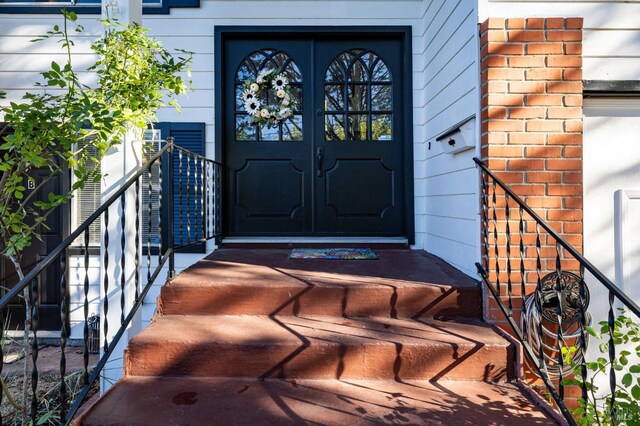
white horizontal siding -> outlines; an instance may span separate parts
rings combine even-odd
[[[640,80],[640,2],[616,1],[555,1],[551,4],[547,1],[506,1],[480,0],[481,12],[480,23],[488,17],[508,18],[513,17],[584,17],[583,67],[585,80]]]
[[[443,259],[456,268],[470,275],[476,276],[475,271],[469,269],[469,259],[476,258],[478,249],[476,244],[466,244],[450,239],[443,237],[439,234],[427,234],[426,238],[429,244],[432,246],[438,247],[438,256]]]
[[[429,0],[424,2],[425,12],[423,16],[422,51],[415,50],[413,55],[421,57],[416,68],[415,90],[417,107],[414,113],[415,138],[419,141],[414,152],[416,161],[416,227],[426,250],[440,257],[469,275],[475,276],[474,263],[479,257],[478,193],[478,177],[472,159],[475,149],[454,155],[445,154],[436,138],[444,131],[463,119],[477,113],[479,102],[478,81],[477,12],[473,1]]]
[[[470,219],[470,215],[466,210],[468,206],[477,203],[477,194],[474,192],[471,193],[464,194],[447,194],[431,197],[432,202],[425,204],[425,213],[433,217],[437,217],[457,219]]]
[[[606,57],[585,57],[583,60],[583,69],[585,78],[592,80],[638,80],[640,77],[640,62],[637,57],[629,58],[625,58],[621,57],[615,58],[615,66],[612,66],[611,62],[614,58]]]
[[[84,307],[85,303],[84,284],[85,279],[84,256],[69,256],[69,273],[68,277],[69,287],[70,328],[71,328],[70,339],[83,339],[84,327]],[[101,314],[101,307],[99,302],[100,292],[99,282],[100,280],[100,256],[89,256],[89,266],[85,273],[88,278],[89,285],[87,297],[88,301],[88,316]]]
[[[613,29],[609,28],[585,29],[583,33],[584,78],[588,80],[640,80],[640,16],[637,16],[638,29]]]

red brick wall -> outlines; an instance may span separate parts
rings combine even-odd
[[[482,156],[492,170],[545,219],[570,243],[578,248],[582,249],[582,98],[582,18],[523,18],[505,19],[492,18],[481,24],[482,138]],[[501,323],[504,317],[489,296],[485,312],[487,320]],[[542,269],[554,270],[555,247],[543,247],[543,254],[548,253]],[[532,262],[527,260],[527,293],[533,291],[536,280],[531,271]],[[504,217],[499,217],[499,240],[504,238]],[[495,255],[491,252],[488,261],[495,261]],[[513,264],[514,270],[518,272],[519,264]],[[505,283],[507,277],[501,274],[501,281]],[[518,257],[517,249],[512,255]],[[531,260],[529,250],[526,257]],[[562,265],[570,269],[572,265]]]

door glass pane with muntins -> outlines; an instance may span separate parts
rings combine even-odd
[[[391,94],[391,85],[371,85],[371,97],[372,111],[390,111],[392,103]]]
[[[371,114],[371,128],[372,140],[386,141],[391,139],[392,135],[392,130],[391,114]]]
[[[381,59],[373,66],[372,77],[371,81],[376,82],[391,82],[390,72],[388,68],[385,63]]]
[[[246,114],[236,114],[236,122],[235,126],[236,132],[236,136],[235,137],[237,141],[256,141],[256,126],[250,122],[250,117]]]
[[[344,86],[340,85],[325,85],[325,111],[346,111],[346,107],[344,97]]]
[[[302,141],[303,127],[302,115],[293,115],[292,117],[285,120],[282,125],[282,137],[283,141]]]
[[[285,52],[274,49],[262,49],[252,53],[241,61],[235,76],[236,89],[235,94],[235,140],[244,142],[248,141],[265,142],[289,142],[302,140],[302,74],[299,68],[291,58]],[[283,74],[288,81],[290,96],[286,104],[277,95],[277,90],[266,83],[262,83],[256,98],[247,99],[246,79],[258,80],[259,75],[269,72],[271,76]],[[272,109],[276,106],[280,112],[289,107],[293,113],[290,117],[275,124],[259,124],[253,119],[253,115],[259,114],[262,109]]]
[[[324,93],[325,131],[325,141],[390,141],[392,137],[392,94],[393,90],[389,68],[377,54],[370,50],[354,49],[340,53],[328,66],[325,75]],[[345,127],[345,116],[337,112],[346,113],[346,130]]]
[[[361,111],[365,112],[369,110],[368,106],[367,85],[349,85],[348,89],[349,107],[349,111]]]
[[[367,115],[359,114],[350,114],[348,121],[348,140],[367,140],[370,138],[368,136]]]
[[[338,115],[325,115],[325,140],[330,141],[338,141],[345,140],[346,132],[345,133],[344,114]]]

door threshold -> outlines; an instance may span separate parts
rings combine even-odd
[[[227,248],[248,248],[252,247],[271,248],[281,248],[304,247],[316,248],[327,247],[361,247],[365,246],[369,247],[388,248],[409,248],[408,239],[401,237],[227,237],[222,239],[222,247]]]

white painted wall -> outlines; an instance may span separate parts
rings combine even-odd
[[[68,266],[69,270],[68,280],[69,284],[70,312],[70,325],[71,329],[70,338],[76,340],[82,340],[84,331],[84,302],[85,298],[84,291],[85,272],[84,265],[84,256],[80,255],[69,256],[69,262]],[[101,261],[100,256],[89,256],[89,267],[86,272],[89,280],[89,288],[87,297],[88,301],[88,316],[97,315],[101,315],[101,304],[99,303],[100,291],[99,283],[100,281],[100,269]]]
[[[569,1],[543,0],[533,1],[511,0],[479,0],[480,23],[488,17],[584,17],[583,46],[584,80],[640,80],[640,3],[621,0],[597,1],[583,1],[577,0]]]
[[[584,255],[611,280],[636,302],[640,304],[640,241],[638,237],[640,210],[640,163],[640,98],[630,99],[595,99],[585,101],[584,172]],[[594,318],[594,323],[605,320],[608,312],[608,291],[587,274],[586,280],[591,292],[591,304],[589,310]],[[594,359],[598,354],[597,345],[591,345],[589,356]]]
[[[414,121],[416,144],[414,154],[416,162],[415,176],[417,245],[438,256],[471,276],[476,276],[474,264],[479,258],[479,229],[478,173],[471,158],[479,153],[473,149],[453,155],[445,153],[441,142],[436,142],[436,138],[449,128],[467,117],[479,114],[479,80],[477,12],[473,1],[430,0],[424,2],[424,12],[422,16],[423,30],[421,40],[414,47],[414,70],[417,74],[414,85],[415,108]],[[480,133],[476,127],[475,135]]]

